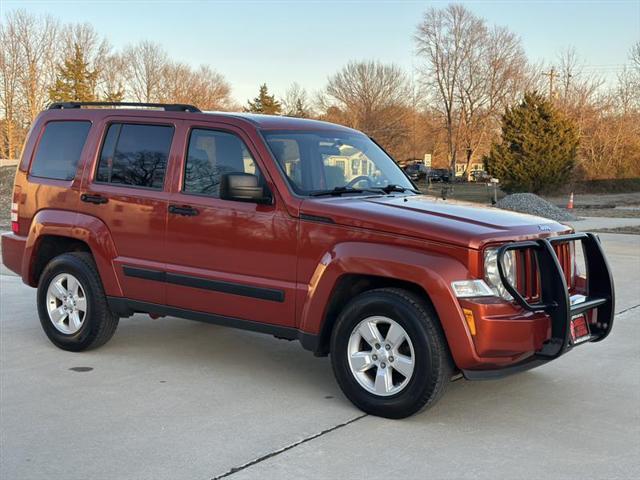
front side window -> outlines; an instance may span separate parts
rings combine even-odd
[[[298,131],[274,132],[264,131],[264,135],[276,160],[280,165],[295,192],[302,195],[310,195],[336,189],[380,189],[394,185],[399,189],[413,190],[413,186],[399,167],[384,151],[365,135],[347,132],[320,132]]]
[[[80,157],[92,123],[85,121],[53,121],[47,123],[30,170],[32,176],[63,180],[72,180],[75,176]]]
[[[203,195],[219,198],[219,188],[222,175],[226,173],[247,173],[255,175],[262,181],[260,172],[256,165],[254,160],[243,141],[236,135],[225,132],[201,129],[195,129],[191,132],[185,166],[183,191],[190,194]]]
[[[130,124],[116,123],[110,125],[103,145],[95,181],[106,183],[157,189],[162,189],[174,130],[173,126]]]

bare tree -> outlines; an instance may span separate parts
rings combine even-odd
[[[158,101],[166,103],[191,103],[184,100],[190,89],[190,84],[192,73],[191,69],[187,64],[175,62],[177,63],[167,63],[162,69],[158,92]]]
[[[116,53],[105,56],[102,61],[102,67],[99,73],[98,84],[98,96],[106,101],[115,102],[120,102],[124,100],[126,92],[126,62],[121,54]]]
[[[465,63],[468,65],[474,48],[474,43],[486,28],[483,21],[461,5],[452,4],[444,9],[430,8],[425,14],[417,29],[415,37],[418,55],[423,61],[421,68],[423,83],[428,95],[435,100],[442,113],[447,134],[448,155],[451,169],[455,169],[458,147],[458,128],[461,111],[459,107],[457,90]]]
[[[463,65],[458,79],[457,94],[461,111],[460,136],[466,155],[465,173],[467,173],[477,149],[482,145],[488,148],[493,132],[497,132],[500,117],[506,106],[512,104],[522,92],[523,80],[527,62],[525,54],[518,37],[504,27],[495,27],[491,30],[478,29],[473,47]]]
[[[163,68],[159,97],[160,101],[170,103],[192,103],[204,110],[225,110],[229,108],[231,102],[229,85],[222,75],[214,71],[210,67],[202,65],[196,71],[184,63],[169,63]]]
[[[581,105],[579,118],[581,123],[580,167],[584,176],[589,178],[640,177],[640,41],[632,47],[630,54],[631,65],[620,72],[617,77],[617,85],[606,90],[600,87],[596,95],[590,96],[585,104]]]
[[[29,122],[33,121],[38,114],[45,108],[49,100],[48,93],[55,77],[56,65],[60,52],[58,40],[60,31],[59,21],[50,16],[39,16],[31,15],[22,10],[18,10],[7,14],[7,23],[15,23],[15,30],[22,54],[22,66],[20,76],[20,85],[21,95],[25,105],[27,118]]]
[[[337,117],[340,122],[361,130],[387,146],[399,143],[408,134],[405,120],[406,108],[411,97],[410,86],[406,75],[399,67],[372,61],[351,62],[338,72],[329,78],[322,103],[326,112]]]
[[[632,47],[631,49],[630,58],[632,62],[633,68],[638,72],[640,72],[640,41],[637,41]]]
[[[206,110],[228,110],[232,103],[231,96],[231,88],[224,76],[205,65],[201,65],[197,70],[193,72],[191,85],[192,85],[190,96],[197,105]]]
[[[128,88],[131,95],[137,102],[155,102],[160,100],[161,96],[161,87],[165,70],[168,63],[168,56],[162,47],[158,44],[148,41],[142,41],[139,43],[129,47],[125,50],[124,55],[127,66],[127,72]]]
[[[13,158],[17,155],[16,140],[16,127],[19,115],[19,78],[23,61],[14,22],[7,21],[6,23],[0,23],[0,43],[2,47],[0,51],[0,106],[2,110],[3,123],[2,148],[0,152],[0,157]]]
[[[295,81],[285,93],[285,97],[281,100],[284,115],[293,117],[308,118],[314,115],[308,97],[307,91],[297,83]]]
[[[579,162],[578,166],[583,176],[587,178],[611,178],[634,177],[640,176],[640,112],[636,109],[624,110],[621,104],[624,100],[619,97],[618,90],[606,95],[602,95],[595,101],[584,107],[581,120],[581,138],[579,152]]]
[[[640,112],[640,40],[632,46],[629,57],[631,61],[631,65],[618,74],[618,84],[616,90],[623,113]]]
[[[425,14],[415,36],[418,56],[422,59],[421,76],[428,102],[441,112],[447,139],[448,156],[451,170],[455,169],[460,149],[466,152],[466,171],[479,145],[484,145],[487,149],[491,139],[489,134],[497,129],[499,117],[505,106],[513,102],[523,91],[527,66],[526,57],[519,38],[507,29],[502,27],[488,28],[485,22],[461,5],[450,5],[443,9],[431,8]]]
[[[560,73],[561,89],[556,95],[558,99],[564,108],[572,111],[578,116],[581,109],[593,102],[604,83],[603,78],[597,74],[585,72],[584,66],[579,57],[574,47],[569,47],[560,53],[558,69]]]

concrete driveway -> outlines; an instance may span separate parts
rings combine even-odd
[[[640,466],[640,236],[602,234],[603,241],[614,270],[618,295],[616,326],[605,342],[583,346],[557,361],[532,371],[499,381],[453,383],[438,406],[406,420],[392,421],[364,415],[344,398],[333,379],[328,358],[315,358],[295,343],[241,331],[175,319],[152,320],[142,314],[122,321],[112,341],[97,351],[73,354],[56,349],[41,331],[35,308],[35,291],[23,285],[16,276],[0,275],[0,443],[0,479],[201,479],[398,478],[460,479],[533,478],[639,478]]]

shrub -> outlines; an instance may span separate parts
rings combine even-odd
[[[503,190],[510,192],[552,193],[570,180],[576,161],[577,148],[579,143],[577,130],[573,123],[541,95],[535,92],[526,93],[523,102],[509,109],[503,114],[501,142],[493,144],[490,153],[484,160],[490,174],[500,180]]]

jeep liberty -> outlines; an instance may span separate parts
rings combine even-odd
[[[349,399],[366,413],[402,419],[436,402],[452,378],[491,379],[536,367],[564,355],[580,344],[603,340],[613,327],[614,283],[598,237],[546,219],[425,196],[376,142],[354,129],[314,120],[232,113],[205,113],[190,105],[57,103],[41,113],[31,128],[16,174],[11,210],[12,232],[2,235],[2,262],[37,291],[37,309],[42,328],[53,344],[64,350],[79,351],[100,346],[112,337],[120,319],[137,313],[177,317],[255,331],[297,341],[317,355],[329,355],[338,384]]]

